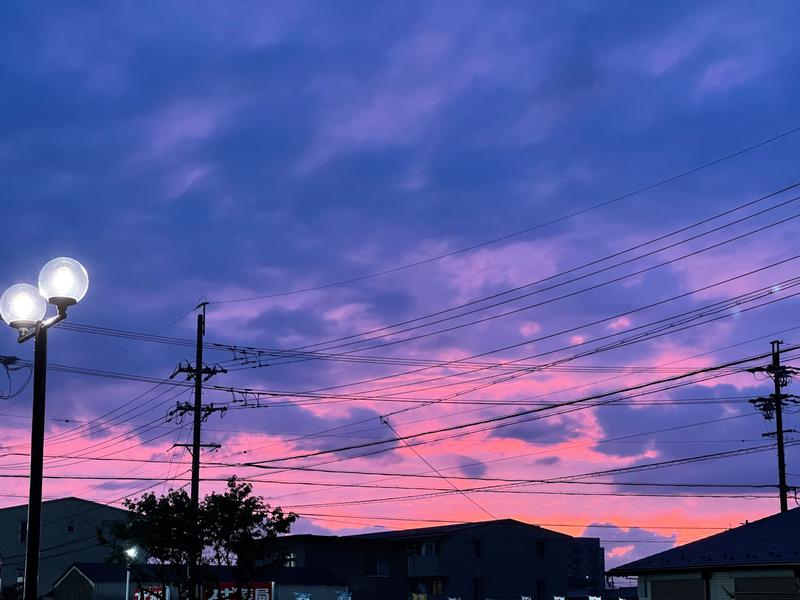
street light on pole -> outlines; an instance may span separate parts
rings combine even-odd
[[[127,557],[126,566],[126,573],[125,596],[125,600],[129,600],[130,580],[131,563],[134,561],[138,554],[138,548],[134,546],[125,550],[125,553]]]
[[[61,257],[49,261],[41,270],[38,281],[38,288],[24,283],[12,285],[0,297],[0,316],[8,325],[17,330],[19,344],[34,338],[33,408],[32,412],[30,474],[23,600],[37,600],[40,550],[45,414],[47,349],[47,330],[67,318],[67,308],[81,300],[88,289],[89,278],[85,268],[77,261],[70,258]],[[48,302],[57,308],[57,314],[45,319]]]

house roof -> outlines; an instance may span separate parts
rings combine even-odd
[[[669,571],[681,571],[714,568],[731,568],[777,566],[800,566],[800,507],[785,512],[776,514],[723,532],[611,569],[608,575],[633,575]]]
[[[273,581],[279,584],[302,585],[346,585],[346,582],[322,569],[315,567],[266,567],[255,577],[260,581]],[[113,564],[97,562],[75,562],[56,581],[53,587],[57,587],[67,574],[74,569],[81,573],[86,579],[93,583],[124,583],[126,576],[126,566],[122,564]],[[156,570],[153,565],[141,564],[132,564],[131,580],[151,584],[159,581]],[[219,577],[222,582],[231,583],[235,581],[232,570],[227,567],[220,567]],[[167,578],[171,581],[175,581],[177,577],[173,569],[167,569]],[[204,568],[211,569],[217,569],[213,566]]]
[[[99,562],[75,562],[57,579],[53,585],[54,589],[71,571],[76,570],[88,580],[93,583],[111,583],[116,582],[125,583],[127,567],[123,564],[114,564]],[[131,576],[132,580],[141,581],[149,584],[158,580],[153,569],[149,568],[147,564],[136,563],[131,566]],[[170,574],[168,579],[175,579],[174,575]]]
[[[420,528],[350,535],[344,537],[363,539],[403,539],[444,535],[456,532],[501,524],[530,529],[532,533],[543,534],[549,537],[560,537],[567,538],[571,536],[513,519],[500,519],[495,520],[455,524]]]
[[[43,501],[43,505],[49,505],[70,502],[75,502],[88,505],[92,507],[109,509],[123,513],[127,513],[127,510],[90,500],[70,496],[68,497],[45,500]],[[27,507],[27,503],[24,503],[0,508],[0,511],[2,511]]]

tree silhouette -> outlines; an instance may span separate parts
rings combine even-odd
[[[231,476],[224,492],[208,494],[200,504],[196,520],[193,513],[189,496],[184,490],[170,490],[166,495],[158,496],[151,492],[137,499],[124,501],[129,511],[127,521],[114,523],[109,526],[107,537],[101,535],[101,542],[113,544],[112,560],[125,560],[124,549],[136,545],[154,576],[165,591],[171,583],[176,586],[180,598],[187,598],[190,583],[185,567],[193,554],[200,557],[198,567],[207,584],[213,575],[219,585],[221,567],[228,567],[234,575],[238,599],[243,600],[242,593],[262,567],[283,560],[277,539],[280,534],[288,533],[298,516],[292,513],[284,513],[280,507],[272,507],[260,497],[253,495],[251,485]],[[142,574],[140,569],[133,569],[138,584],[142,588]],[[209,569],[210,565],[216,565],[218,569]]]
[[[233,477],[228,480],[226,492],[222,493],[213,493],[205,497],[200,510],[200,526],[206,537],[206,556],[217,565],[229,567],[234,575],[237,591],[237,598],[242,598],[242,589],[250,587],[259,569],[265,565],[281,561],[283,557],[276,540],[280,534],[288,533],[298,516],[292,513],[285,514],[280,507],[273,508],[260,497],[252,495],[252,486]]]

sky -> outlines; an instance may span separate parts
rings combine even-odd
[[[167,419],[170,409],[192,397],[182,378],[167,379],[181,361],[193,361],[196,307],[207,300],[207,325],[205,362],[228,367],[207,384],[241,391],[206,390],[204,400],[231,410],[208,417],[202,439],[222,446],[203,455],[203,493],[221,488],[232,473],[249,480],[269,502],[302,515],[294,531],[338,534],[508,517],[602,540],[608,565],[620,564],[778,511],[775,486],[778,476],[774,449],[575,481],[573,476],[768,445],[762,434],[775,427],[746,401],[771,392],[770,382],[740,369],[768,363],[769,357],[620,394],[626,388],[768,353],[772,339],[800,345],[796,274],[800,244],[797,230],[799,130],[797,3],[691,2],[442,2],[144,2],[4,3],[0,9],[0,287],[35,280],[42,265],[54,256],[76,257],[90,272],[90,292],[50,334],[49,363],[148,378],[100,377],[50,368],[44,496],[74,495],[110,504],[186,485],[188,420]],[[2,426],[2,506],[25,502],[31,392],[22,368],[0,383]],[[33,344],[18,345],[11,329],[0,335],[0,355],[32,360]],[[91,333],[88,326],[188,340],[174,344]],[[800,481],[797,446],[786,448],[790,486]],[[603,406],[558,405],[603,393]],[[452,490],[501,485],[513,486],[464,494]],[[786,427],[796,426],[796,408],[789,407]]]

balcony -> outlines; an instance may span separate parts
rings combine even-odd
[[[408,577],[429,577],[442,575],[440,568],[440,557],[437,555],[424,556],[416,555],[408,556]]]

